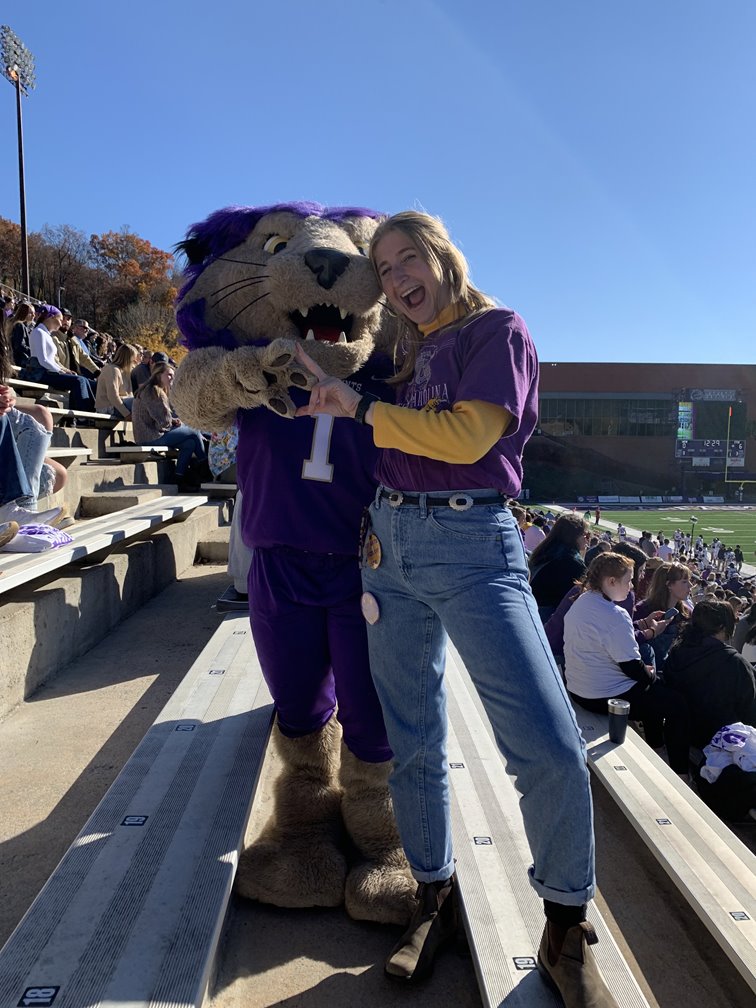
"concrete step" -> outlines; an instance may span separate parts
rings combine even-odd
[[[224,564],[228,562],[229,550],[229,540],[230,526],[221,526],[210,530],[198,540],[197,547],[198,559],[207,563]]]
[[[50,574],[49,579],[36,582],[34,587],[19,588],[3,597],[0,607],[0,637],[7,654],[13,655],[13,661],[0,681],[0,718],[77,657],[86,653],[116,626],[195,563],[198,542],[207,538],[218,525],[221,509],[213,501],[195,509],[185,520],[166,525],[146,536],[117,546],[100,562],[80,566],[73,564]]]
[[[145,503],[159,498],[163,496],[162,490],[156,487],[134,486],[114,491],[101,491],[90,494],[83,494],[80,499],[79,512],[79,518],[92,518],[110,514],[141,503]]]

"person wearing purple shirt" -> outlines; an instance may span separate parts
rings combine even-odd
[[[371,667],[394,756],[391,789],[402,843],[418,887],[418,907],[409,926],[386,960],[385,973],[403,983],[429,976],[436,951],[455,936],[457,895],[451,837],[444,671],[447,632],[454,642],[479,693],[510,774],[515,777],[533,859],[529,880],[544,901],[547,921],[538,955],[538,969],[570,1008],[617,1008],[588,947],[598,939],[586,918],[586,904],[595,891],[592,811],[585,747],[530,592],[522,536],[505,502],[521,490],[523,447],[536,426],[539,364],[527,327],[513,310],[498,308],[470,283],[466,263],[439,220],[410,210],[384,220],[373,235],[370,256],[388,302],[400,321],[396,404],[379,403],[326,373],[298,346],[298,357],[318,379],[298,417],[328,413],[372,427],[373,443],[382,450],[376,470],[380,484],[370,507],[362,557],[363,609],[368,628]]]

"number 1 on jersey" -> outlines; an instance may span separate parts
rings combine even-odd
[[[333,479],[333,464],[328,461],[334,417],[327,414],[314,414],[315,424],[310,458],[303,462],[302,473],[302,478],[330,483]]]

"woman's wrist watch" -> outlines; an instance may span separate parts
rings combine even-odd
[[[364,425],[366,422],[366,414],[371,405],[376,401],[376,397],[365,393],[360,399],[356,407],[354,415],[354,419],[356,422]]]

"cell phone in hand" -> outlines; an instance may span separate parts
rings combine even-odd
[[[675,617],[679,615],[679,610],[674,607],[667,610],[662,617],[662,620],[666,621],[674,619]]]

